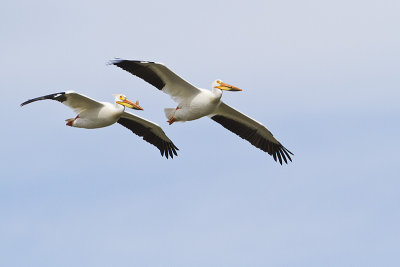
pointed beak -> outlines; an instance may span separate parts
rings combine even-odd
[[[134,103],[126,99],[122,101],[118,101],[117,103],[118,103],[132,109],[139,110],[143,110],[143,108],[139,106],[139,102],[137,100],[136,103]]]
[[[239,88],[232,85],[231,85],[224,83],[220,83],[220,85],[215,87],[222,90],[231,91],[241,91],[243,90]]]

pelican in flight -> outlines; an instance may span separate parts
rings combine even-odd
[[[170,125],[177,121],[191,121],[202,117],[207,116],[221,125],[249,142],[256,147],[266,152],[282,165],[282,161],[288,164],[288,160],[292,161],[290,155],[294,155],[280,143],[264,125],[245,115],[222,102],[221,99],[223,90],[230,91],[243,91],[236,87],[225,83],[218,79],[211,83],[212,91],[195,87],[177,75],[163,64],[154,62],[116,59],[109,62],[110,64],[115,65],[125,70],[149,83],[158,89],[170,95],[179,105],[175,108],[165,108],[165,114]]]
[[[58,101],[73,109],[77,116],[66,120],[66,125],[73,127],[91,129],[99,128],[109,126],[117,122],[130,130],[135,134],[142,137],[146,141],[157,147],[160,151],[162,156],[165,155],[166,157],[176,155],[178,149],[157,124],[125,111],[125,107],[137,110],[143,110],[139,105],[138,101],[134,103],[128,100],[125,95],[119,94],[115,94],[115,103],[99,102],[81,94],[71,91],[67,91],[38,97],[28,100],[20,105],[23,106],[36,101],[49,99]]]

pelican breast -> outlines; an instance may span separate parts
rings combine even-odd
[[[178,106],[178,109],[175,114],[175,119],[182,121],[188,121],[195,120],[213,113],[216,111],[219,105],[221,97],[214,94],[211,91],[202,89],[201,92],[195,95],[191,98],[186,101],[181,102]]]
[[[100,128],[112,125],[118,121],[124,111],[124,109],[122,106],[113,104],[106,102],[101,102],[102,106],[97,108],[91,109],[82,110],[78,115],[78,117],[75,121],[73,125],[74,127],[91,129]]]

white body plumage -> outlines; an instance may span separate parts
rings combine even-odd
[[[134,103],[128,100],[125,96],[120,94],[114,95],[115,99],[115,103],[103,102],[99,102],[88,97],[77,93],[73,91],[67,91],[65,92],[57,93],[39,97],[26,101],[20,105],[22,106],[36,101],[48,99],[58,101],[73,109],[77,115],[75,118],[67,119],[67,126],[80,128],[93,129],[105,127],[118,123],[140,136],[146,141],[157,147],[160,151],[161,155],[170,156],[177,155],[177,150],[179,150],[165,134],[163,130],[156,124],[152,122],[125,111],[125,107],[140,110],[144,110],[140,107],[138,102]]]
[[[106,102],[100,102],[103,106],[98,108],[90,109],[81,111],[77,117],[73,120],[70,126],[80,128],[93,129],[105,127],[109,126],[117,122],[120,118],[123,113],[124,113],[125,107],[118,104],[113,104]]]
[[[154,62],[131,60],[123,60],[117,59],[109,63],[119,67],[141,78],[154,86],[158,89],[170,95],[174,101],[178,102],[177,108],[169,108],[165,109],[165,114],[168,119],[168,123],[171,124],[177,121],[191,121],[202,117],[207,116],[229,130],[250,142],[251,144],[273,156],[274,160],[281,162],[279,163],[291,161],[290,152],[280,143],[264,125],[234,109],[221,101],[222,90],[233,91],[241,91],[241,89],[225,83],[218,79],[211,84],[212,91],[201,89],[194,86],[180,77],[163,64]]]

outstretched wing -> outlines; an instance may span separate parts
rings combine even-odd
[[[174,72],[161,63],[150,62],[146,61],[126,60],[117,59],[110,62],[110,63],[119,67],[125,70],[149,83],[154,86],[158,89],[170,95],[174,101],[181,102],[181,100],[190,98],[199,93],[200,90],[174,73]]]
[[[60,102],[71,108],[77,113],[79,113],[84,110],[89,109],[99,108],[103,106],[103,104],[99,102],[81,94],[79,94],[73,91],[65,91],[67,92],[63,92],[51,94],[43,96],[28,100],[21,104],[21,106],[23,106],[36,101],[49,99],[50,100],[55,100]]]
[[[173,143],[166,135],[159,125],[128,112],[124,112],[121,117],[118,121],[118,123],[125,127],[129,129],[135,134],[142,137],[146,141],[155,146],[159,149],[162,156],[165,155],[166,157],[171,156],[173,159],[173,155],[177,156],[177,150],[179,150]]]
[[[284,147],[279,141],[275,139],[271,132],[262,124],[250,118],[245,115],[222,102],[214,114],[210,115],[211,119],[217,122],[227,129],[250,142],[251,144],[273,156],[273,157],[276,162],[278,158],[280,164],[282,164],[282,158],[285,163],[288,163],[287,159],[291,160],[290,154],[294,154]]]

